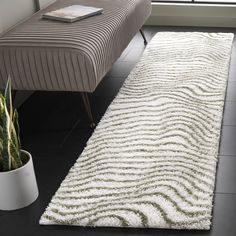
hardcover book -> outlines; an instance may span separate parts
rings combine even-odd
[[[99,8],[87,6],[79,5],[73,5],[53,11],[43,14],[43,18],[49,19],[62,21],[67,22],[74,22],[97,14],[101,14],[103,12],[103,8]]]

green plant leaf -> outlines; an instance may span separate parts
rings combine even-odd
[[[10,146],[11,135],[10,128],[10,117],[7,109],[7,105],[5,101],[4,105],[4,109],[3,124],[3,149],[2,153],[3,163],[3,171],[6,171],[11,170],[11,163]]]
[[[16,146],[19,150],[21,149],[20,136],[20,129],[18,121],[18,113],[16,109],[15,108],[13,115],[13,128],[14,142]]]
[[[4,108],[4,98],[1,92],[0,93],[0,171],[2,171],[3,167],[3,152],[2,154],[3,150],[3,124]]]
[[[0,171],[4,170],[3,169],[3,159],[2,155],[3,151],[3,140],[1,136],[0,139]],[[2,130],[2,127],[0,127],[0,130]]]
[[[0,156],[1,158],[1,154],[3,145],[3,129],[1,125],[0,128]]]
[[[7,109],[9,116],[9,117],[12,122],[13,112],[12,103],[11,88],[11,80],[9,76],[8,79],[6,86],[5,93],[5,109]],[[11,127],[13,124],[11,121],[10,126],[10,130],[11,128]]]
[[[20,157],[20,153],[19,149],[15,146],[13,142],[11,142],[10,147],[11,159],[12,157],[11,164],[11,169],[16,169],[22,166],[22,162]]]
[[[7,171],[21,167],[22,163],[20,149],[19,133],[20,131],[18,121],[18,114],[16,110],[13,111],[12,103],[11,90],[11,81],[9,76],[7,83],[5,91],[4,97],[0,93],[0,139],[1,143],[0,148],[0,170]]]
[[[0,91],[0,124],[1,128],[3,124],[3,120],[4,106],[4,97]]]

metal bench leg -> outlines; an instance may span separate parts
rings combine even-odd
[[[147,42],[148,43],[144,33],[142,29],[139,30],[143,38],[145,46],[146,44],[147,46]]]
[[[83,101],[86,111],[91,123],[90,126],[92,128],[94,128],[96,125],[94,121],[92,113],[89,99],[88,95],[89,94],[85,92],[81,92],[81,94]]]

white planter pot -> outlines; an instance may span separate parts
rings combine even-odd
[[[28,162],[23,166],[15,170],[10,171],[6,172],[0,172],[0,210],[13,210],[17,209],[22,208],[31,204],[37,199],[38,195],[38,190],[31,154],[23,150],[21,151],[30,157],[29,158]]]

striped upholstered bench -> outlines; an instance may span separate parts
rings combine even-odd
[[[150,14],[151,8],[150,0],[58,0],[53,4],[35,14],[31,17],[4,33],[0,38],[0,88],[4,87],[9,73],[11,76],[13,89],[18,90],[70,91],[77,91],[82,92],[84,102],[91,119],[92,119],[87,92],[93,92],[106,73],[110,70],[113,64],[121,54],[133,37],[140,29]],[[67,23],[56,21],[42,19],[42,14],[46,12],[61,8],[72,4],[79,4],[104,8],[103,14],[94,16],[83,20],[72,23]]]

